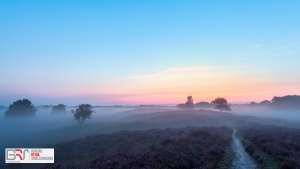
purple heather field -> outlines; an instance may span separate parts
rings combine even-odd
[[[0,143],[2,150],[6,147],[28,147],[55,148],[55,164],[9,164],[2,162],[0,168],[9,169],[42,169],[109,168],[211,168],[234,168],[241,164],[263,168],[276,168],[289,169],[299,167],[299,160],[300,124],[297,119],[293,120],[278,118],[267,118],[236,111],[230,112],[199,109],[181,109],[168,107],[166,108],[118,108],[111,109],[95,108],[90,120],[86,119],[82,125],[78,124],[72,115],[70,107],[63,114],[53,114],[50,110],[44,109],[39,110],[35,117],[14,118],[2,119],[3,124],[7,124],[9,131],[20,127],[20,132],[2,132]],[[255,153],[250,152],[247,146],[239,144],[240,140],[246,140],[256,147]],[[245,155],[246,159],[238,159],[237,154]],[[255,157],[258,152],[266,155],[259,158]],[[16,135],[23,136],[20,140],[14,139]],[[14,119],[19,123],[10,124]],[[236,129],[237,137],[233,136]]]

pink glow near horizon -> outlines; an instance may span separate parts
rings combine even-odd
[[[74,85],[68,88],[64,87],[50,88],[46,91],[45,88],[36,88],[26,91],[29,93],[26,97],[38,97],[42,98],[46,97],[52,99],[58,98],[71,99],[75,99],[77,103],[82,102],[101,105],[102,104],[176,104],[186,102],[186,97],[192,94],[195,103],[203,101],[209,102],[218,97],[223,97],[227,99],[229,103],[249,103],[253,101],[258,102],[265,100],[270,100],[275,96],[279,96],[300,94],[294,91],[300,91],[300,87],[297,82],[292,81],[283,83],[277,79],[256,77],[257,76],[244,76],[244,74],[238,74],[239,71],[227,72],[229,70],[218,67],[186,67],[182,68],[170,69],[149,75],[134,76],[133,78],[127,78],[119,83],[107,84],[109,83],[95,84],[81,84],[78,86]],[[242,69],[237,67],[236,69]]]

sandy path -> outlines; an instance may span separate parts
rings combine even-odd
[[[231,146],[232,149],[235,154],[235,158],[233,160],[231,169],[253,169],[258,168],[258,166],[253,158],[246,152],[245,151],[244,147],[241,142],[239,138],[236,137],[236,129],[234,129],[234,131],[232,135],[232,139],[233,139]]]

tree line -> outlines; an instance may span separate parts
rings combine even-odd
[[[266,100],[259,103],[251,102],[248,106],[262,105],[266,106],[270,106],[277,109],[283,108],[284,109],[289,109],[287,108],[293,109],[300,110],[300,95],[286,95],[288,96],[279,97],[275,96],[271,101]],[[37,110],[30,100],[26,99],[14,101],[8,108],[5,113],[5,117],[14,117],[31,116],[35,116]],[[90,104],[80,104],[76,109],[71,111],[74,115],[74,119],[78,121],[79,124],[81,124],[87,119],[91,118],[92,113],[94,113],[93,108]],[[207,102],[199,102],[203,105],[213,105],[214,109],[218,109],[222,112],[223,110],[227,111],[231,111],[230,105],[225,98],[219,97],[209,103]],[[51,105],[52,109],[51,113],[56,114],[67,113],[66,109],[66,105],[60,104],[56,106]],[[178,104],[177,107],[182,108],[194,108],[195,105],[201,105],[198,103],[194,104],[192,96],[188,96],[186,103],[182,104]]]
[[[231,110],[230,106],[225,98],[219,97],[217,98],[212,101],[211,100],[211,104],[215,105],[214,109],[217,109],[221,111],[222,112],[223,110],[230,111],[231,111]],[[194,108],[195,103],[194,105],[193,101],[192,96],[188,96],[187,98],[187,102],[184,104],[178,104],[176,105],[180,108],[189,109]]]
[[[267,100],[262,101],[259,103],[252,102],[249,104],[245,104],[243,105],[247,105],[250,107],[260,107],[258,106],[264,107],[268,106],[268,107],[276,109],[289,109],[300,110],[300,96],[298,95],[288,95],[286,96],[279,97],[275,96],[271,101]],[[225,98],[219,97],[214,100],[210,102],[201,102],[194,104],[193,101],[192,96],[188,96],[188,101],[184,104],[177,104],[176,106],[180,108],[192,108],[196,107],[213,108],[221,110],[219,111],[225,110],[229,110],[231,105],[232,104],[229,104]]]
[[[26,99],[19,100],[14,102],[10,105],[8,109],[5,113],[5,117],[22,117],[35,116],[37,110],[30,100]],[[94,114],[93,107],[89,104],[81,104],[76,108],[75,112],[74,110],[70,111],[74,114],[74,119],[78,121],[79,124],[82,124],[86,119],[90,119],[93,112]],[[66,106],[62,104],[60,104],[56,106],[52,106],[52,111],[50,112],[56,114],[67,113],[66,109]]]

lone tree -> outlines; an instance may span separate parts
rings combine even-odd
[[[219,109],[221,113],[223,110],[231,111],[230,105],[227,104],[227,100],[224,98],[219,97],[214,100],[210,102],[212,103],[215,104],[217,104],[214,109]]]
[[[193,101],[192,96],[188,96],[187,98],[187,102],[184,104],[178,104],[177,106],[180,108],[193,108],[194,104]]]
[[[20,100],[22,99],[19,100],[12,103],[9,107],[9,108],[5,113],[5,117],[23,116],[34,116],[37,110],[32,103],[27,99]]]
[[[192,108],[194,104],[193,101],[192,96],[188,96],[187,98],[187,102],[184,104],[188,107],[191,107]]]
[[[73,114],[74,112],[74,118],[80,123],[78,124],[82,124],[88,117],[90,119],[93,112],[94,112],[92,106],[89,104],[80,104],[78,108],[74,111],[73,109],[72,112]]]
[[[57,106],[53,106],[52,109],[52,113],[62,113],[67,112],[65,108],[66,106],[62,104],[58,104]]]

